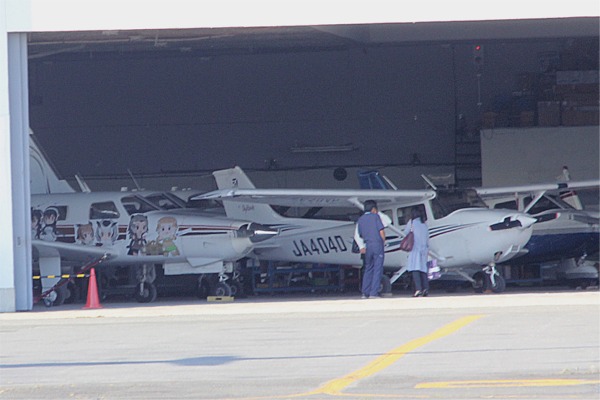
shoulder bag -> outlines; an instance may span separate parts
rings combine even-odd
[[[412,250],[414,243],[414,238],[412,222],[411,220],[411,229],[409,233],[401,240],[400,245],[400,250],[408,252],[412,251]]]

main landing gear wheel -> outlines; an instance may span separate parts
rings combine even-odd
[[[213,289],[213,295],[219,297],[231,296],[232,294],[232,290],[230,286],[227,283],[223,282],[217,282]]]
[[[71,295],[70,290],[69,291],[65,285],[57,287],[45,297],[44,296],[43,302],[46,307],[59,306],[64,304],[65,300]]]
[[[244,293],[243,292],[243,287],[241,283],[237,281],[232,281],[230,285],[231,292],[231,296],[236,297],[243,297]]]
[[[473,288],[476,294],[477,293],[483,293],[486,289],[487,276],[486,275],[483,271],[478,271],[480,272],[475,273],[473,277],[474,282],[472,282]]]
[[[157,290],[154,284],[143,282],[141,282],[136,285],[135,299],[140,303],[149,303],[155,301],[157,297]]]

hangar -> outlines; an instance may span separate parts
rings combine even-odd
[[[365,166],[392,168],[408,187],[417,185],[421,173],[453,174],[457,184],[481,184],[481,165],[471,148],[480,129],[491,127],[528,127],[539,124],[539,101],[556,102],[544,90],[560,62],[564,71],[598,71],[598,5],[584,1],[528,8],[517,2],[496,2],[481,9],[471,1],[460,2],[449,10],[432,1],[401,9],[389,1],[370,3],[367,9],[357,2],[325,2],[245,2],[231,1],[209,6],[182,1],[164,2],[96,1],[82,5],[73,1],[31,2],[0,1],[5,16],[2,43],[8,58],[0,74],[7,90],[2,102],[3,193],[11,193],[3,203],[3,220],[12,222],[0,241],[5,259],[0,280],[0,306],[2,311],[31,309],[30,286],[28,224],[29,203],[28,170],[26,135],[30,126],[61,174],[68,179],[80,172],[96,191],[131,186],[129,170],[147,186],[211,188],[210,171],[238,164],[261,173],[269,185],[293,186],[307,181],[297,178],[311,170],[311,185],[343,187],[353,185],[352,179],[334,179],[331,172],[337,168],[354,169]],[[598,174],[592,166],[586,173]]]

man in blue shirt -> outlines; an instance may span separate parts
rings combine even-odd
[[[362,298],[379,297],[379,292],[380,284],[383,272],[385,233],[385,228],[378,213],[376,201],[372,200],[367,200],[364,204],[364,213],[357,222],[357,231],[366,247],[361,248],[360,251],[365,256],[364,263],[364,270],[362,284]]]

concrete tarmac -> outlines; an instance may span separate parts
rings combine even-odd
[[[600,291],[547,292],[540,290],[532,293],[474,294],[441,294],[425,298],[413,298],[403,295],[386,298],[362,300],[355,296],[253,298],[224,302],[200,302],[195,299],[161,301],[143,305],[135,303],[105,303],[101,309],[83,310],[81,304],[51,308],[37,306],[30,312],[0,314],[0,399],[334,399],[600,399]]]

